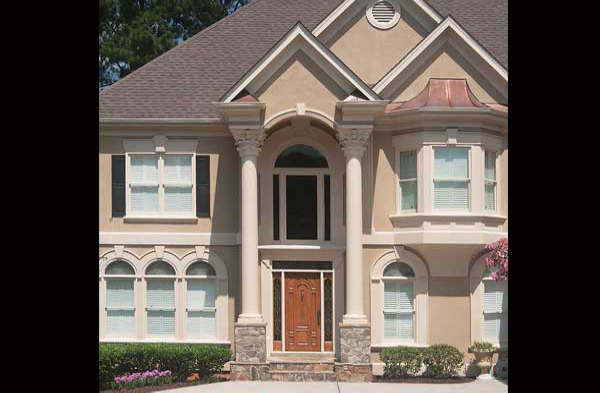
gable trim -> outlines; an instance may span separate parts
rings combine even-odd
[[[345,0],[321,22],[315,28],[312,33],[317,37],[326,30],[330,26],[354,4],[362,0]],[[441,22],[443,18],[434,8],[423,0],[411,0],[416,5],[428,16],[433,20],[436,24]]]
[[[370,100],[380,100],[381,98],[344,63],[326,47],[300,22],[299,22],[260,60],[221,98],[220,102],[226,103],[230,103],[240,92],[251,84],[257,84],[261,85],[268,79],[269,73],[265,77],[264,72],[272,64],[276,65],[271,71],[275,72],[286,61],[299,50],[305,51],[302,46],[307,45],[319,54],[320,58],[311,58],[320,66],[324,64],[328,65],[336,70],[339,76],[330,75],[337,83],[341,80],[344,81],[360,91]],[[294,44],[296,40],[300,38],[301,40],[300,44]],[[321,67],[326,73],[328,67]],[[297,48],[293,48],[293,45],[297,45]]]
[[[505,67],[501,64],[480,44],[470,35],[449,15],[444,21],[407,54],[404,58],[376,83],[373,89],[378,95],[401,74],[432,45],[436,42],[441,35],[449,29],[456,33],[458,37],[472,49],[501,77],[503,81],[508,82],[508,72]]]

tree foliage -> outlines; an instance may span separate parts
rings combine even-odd
[[[495,242],[488,244],[485,248],[491,252],[485,260],[485,263],[488,268],[492,268],[492,279],[496,281],[508,280],[508,238],[503,238]]]
[[[253,0],[99,0],[99,87],[108,86],[146,63],[246,4]]]

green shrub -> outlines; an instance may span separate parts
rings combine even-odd
[[[469,347],[469,351],[474,352],[492,352],[496,349],[493,343],[482,341],[476,341]]]
[[[405,378],[411,376],[416,376],[420,371],[422,364],[422,352],[420,349],[413,347],[394,347],[392,348],[386,348],[381,351],[381,360],[385,363],[384,376],[387,378]]]
[[[231,350],[218,346],[162,343],[158,344],[134,343],[116,344],[100,343],[99,348],[99,380],[101,388],[109,388],[116,377],[137,372],[142,374],[144,371],[157,369],[164,370],[170,370],[176,380],[180,381],[184,380],[193,373],[197,372],[202,377],[210,375],[221,370],[224,364],[234,358]]]
[[[425,349],[423,353],[423,362],[426,366],[425,375],[434,378],[449,378],[457,374],[459,368],[463,363],[464,356],[458,349],[450,345],[442,344],[433,345]]]

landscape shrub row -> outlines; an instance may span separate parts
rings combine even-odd
[[[233,354],[231,350],[219,346],[161,343],[157,344],[135,343],[99,343],[99,376],[100,388],[109,389],[116,378],[155,369],[164,370],[170,370],[174,379],[181,382],[194,373],[198,373],[201,378],[215,373],[221,370],[225,363],[233,359]]]
[[[442,344],[438,344],[426,348],[404,347],[384,348],[381,353],[381,359],[385,364],[384,377],[392,379],[413,377],[418,376],[424,364],[425,368],[423,376],[439,379],[449,378],[456,375],[459,369],[463,364],[464,355],[456,348],[450,345]]]

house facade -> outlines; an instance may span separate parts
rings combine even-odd
[[[505,1],[474,2],[470,0],[294,0],[256,0],[142,67],[99,94],[99,341],[104,342],[167,342],[224,345],[236,352],[231,367],[233,379],[280,379],[296,370],[277,365],[301,360],[325,363],[318,379],[365,380],[381,372],[380,349],[400,345],[423,347],[439,343],[452,344],[465,353],[471,342],[484,340],[508,347],[507,284],[492,281],[484,266],[485,245],[508,235],[508,68]]]

